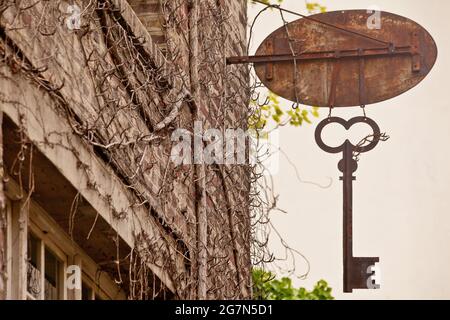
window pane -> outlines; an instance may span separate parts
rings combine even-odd
[[[92,300],[92,290],[83,280],[82,285],[82,300]]]
[[[27,251],[28,255],[27,270],[27,290],[30,295],[36,299],[40,299],[41,287],[41,273],[38,267],[38,260],[39,244],[40,244],[38,239],[30,233],[28,233],[28,246]]]
[[[60,262],[52,252],[46,247],[45,250],[45,277],[44,286],[45,292],[44,296],[45,300],[57,300],[59,297],[59,282]]]
[[[33,234],[29,233],[28,234],[28,251],[27,249],[28,255],[28,261],[36,268],[38,268],[38,255],[39,241]]]

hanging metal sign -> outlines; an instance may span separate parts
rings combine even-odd
[[[309,16],[308,19],[300,19],[278,29],[264,40],[254,56],[229,58],[227,63],[255,63],[255,70],[260,80],[273,92],[286,99],[308,105],[323,107],[342,107],[366,105],[387,100],[403,93],[418,84],[430,71],[436,61],[437,53],[436,44],[428,32],[414,21],[391,13],[381,12],[380,29],[368,29],[367,22],[370,15],[366,10],[351,10],[330,12]]]
[[[278,95],[296,103],[329,108],[345,107],[356,106],[363,107],[395,97],[414,87],[425,78],[432,68],[437,58],[437,47],[431,35],[417,23],[409,19],[387,12],[380,12],[380,21],[376,27],[369,27],[368,22],[372,14],[364,10],[347,10],[317,14],[294,21],[278,29],[264,40],[257,51],[255,56],[231,57],[227,59],[227,64],[253,63],[256,73],[265,86]],[[315,133],[316,142],[322,150],[331,153],[342,153],[342,158],[337,167],[342,172],[343,190],[343,232],[344,292],[350,292],[354,289],[371,289],[377,287],[370,281],[370,271],[372,266],[379,261],[379,257],[353,257],[352,215],[352,186],[355,178],[353,174],[357,169],[356,155],[367,152],[376,147],[382,137],[380,130],[375,121],[367,117],[364,112],[364,116],[356,117],[347,121],[341,118],[330,116],[319,124]],[[328,124],[338,123],[348,130],[353,124],[364,123],[371,127],[373,132],[363,144],[353,145],[348,139],[340,147],[330,147],[322,141],[322,131]]]

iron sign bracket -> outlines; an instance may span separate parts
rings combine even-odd
[[[420,54],[420,37],[419,32],[414,31],[411,36],[411,45],[401,46],[395,46],[392,42],[387,46],[382,47],[364,48],[341,49],[325,51],[305,52],[292,54],[292,53],[281,54],[275,55],[271,54],[265,55],[228,57],[225,62],[229,65],[236,64],[246,64],[250,63],[259,64],[267,64],[266,69],[266,76],[267,80],[271,80],[273,76],[273,63],[291,61],[303,61],[324,60],[335,59],[364,58],[386,56],[391,56],[410,55],[412,58],[412,72],[421,72],[421,62],[422,58]],[[275,52],[275,42],[269,41],[267,52]]]

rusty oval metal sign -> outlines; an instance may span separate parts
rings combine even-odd
[[[372,104],[395,97],[414,87],[425,78],[432,68],[437,58],[437,47],[431,35],[417,23],[407,18],[386,12],[381,12],[376,17],[364,10],[348,10],[323,13],[296,20],[276,30],[263,41],[252,60],[255,66],[256,73],[265,86],[278,95],[289,100],[312,106],[327,107],[346,107]]]

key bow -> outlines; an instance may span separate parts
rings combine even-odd
[[[375,121],[367,117],[359,116],[361,117],[355,117],[349,120],[347,120],[337,117],[330,117],[320,122],[316,129],[315,134],[315,138],[317,143],[320,148],[326,152],[336,154],[344,151],[345,144],[349,144],[353,152],[364,153],[369,151],[375,148],[379,142],[380,138],[381,132],[379,127]],[[354,125],[358,123],[364,123],[370,126],[373,132],[372,134],[374,138],[368,145],[363,146],[353,145],[348,139],[343,142],[340,146],[336,147],[332,147],[324,143],[322,139],[322,132],[325,127],[333,123],[337,123],[343,126],[347,131]]]

